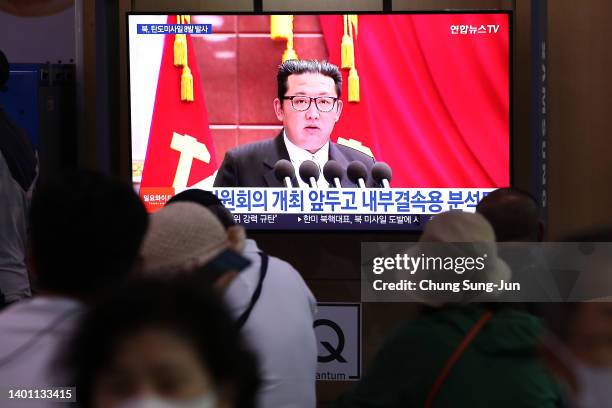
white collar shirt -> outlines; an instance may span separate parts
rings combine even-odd
[[[290,141],[287,136],[285,130],[283,130],[284,143],[289,154],[290,160],[294,167],[295,171],[295,175],[300,188],[310,188],[310,185],[302,180],[299,175],[299,166],[305,161],[310,160],[316,163],[319,168],[319,176],[317,180],[317,188],[328,188],[329,186],[323,175],[323,168],[329,159],[329,147],[330,143],[329,141],[313,154],[299,147]]]

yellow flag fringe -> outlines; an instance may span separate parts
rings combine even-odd
[[[295,59],[295,60],[299,59],[297,54],[293,46],[293,25],[294,15],[270,15],[270,36],[272,40],[287,40],[286,47],[283,53],[282,58],[282,62],[289,60]]]
[[[341,68],[346,69],[351,69],[354,65],[354,46],[353,41],[349,33],[349,24],[347,15],[343,15],[343,28],[344,28],[341,46]]]
[[[270,36],[272,40],[287,40],[293,37],[293,15],[270,15]]]
[[[194,101],[193,82],[193,77],[190,69],[186,64],[183,68],[181,79],[181,100],[184,101],[190,102]]]
[[[174,65],[177,67],[182,67],[187,65],[187,53],[186,34],[176,34],[174,44]]]
[[[341,67],[344,69],[349,69],[348,82],[348,102],[360,102],[360,87],[359,78],[356,67],[355,54],[355,41],[358,31],[358,15],[343,15],[343,25],[344,31],[341,44]]]
[[[349,19],[349,21],[351,24],[353,28],[354,32],[354,37],[356,38],[358,34],[358,16],[355,14],[351,15],[348,15]]]
[[[360,94],[359,77],[356,68],[352,67],[350,70],[348,78],[348,102],[360,102]]]
[[[194,100],[193,84],[193,77],[190,69],[188,65],[188,55],[186,34],[176,34],[174,42],[174,65],[179,68],[182,67],[181,81],[180,86],[180,95],[182,101],[191,102]],[[190,24],[190,16],[186,15],[177,15],[177,24]]]
[[[183,34],[176,34],[174,44],[174,65],[178,67],[182,67],[187,65],[187,53],[186,36]],[[176,24],[183,24],[183,19],[181,15],[177,15]]]
[[[299,59],[297,54],[293,47],[293,37],[291,36],[289,40],[287,42],[287,46],[282,56],[282,62],[284,62],[288,60],[297,60]]]

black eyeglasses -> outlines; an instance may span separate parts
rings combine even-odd
[[[317,97],[311,97],[299,95],[297,96],[284,96],[282,100],[290,100],[293,108],[297,111],[305,111],[309,109],[313,100],[315,101],[315,105],[320,112],[328,112],[332,110],[338,99],[339,98],[327,96]]]

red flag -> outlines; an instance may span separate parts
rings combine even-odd
[[[392,187],[444,188],[497,187],[508,186],[510,173],[509,20],[506,14],[477,14],[359,15],[359,34],[354,38],[355,66],[359,73],[360,103],[347,103],[347,71],[342,69],[344,110],[333,132],[333,137],[354,138],[371,149],[376,159],[387,162],[393,169]],[[342,15],[321,15],[320,22],[331,61],[340,67],[343,30]],[[451,28],[457,24],[487,28],[486,32],[469,35],[453,35]]]
[[[217,167],[202,86],[191,37],[187,33],[186,40],[188,69],[193,77],[193,101],[181,101],[181,80],[185,68],[174,66],[174,44],[176,35],[165,35],[163,50],[149,137],[141,184],[141,197],[148,189],[175,187],[184,188],[199,182],[213,174]],[[176,16],[168,16],[168,24],[176,24]],[[132,100],[133,104],[139,100]]]

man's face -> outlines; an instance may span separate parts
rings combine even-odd
[[[290,100],[280,100],[275,97],[274,104],[276,116],[282,122],[289,140],[296,145],[313,153],[320,149],[329,139],[335,123],[339,119],[342,109],[342,101],[338,99],[332,110],[328,112],[320,112],[315,105],[315,100],[311,101],[310,107],[304,111],[298,111],[293,108]],[[334,80],[327,76],[316,73],[306,73],[297,75],[290,75],[287,80],[287,91],[285,96],[294,96],[299,95],[313,97],[328,96],[337,97]]]

